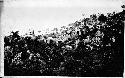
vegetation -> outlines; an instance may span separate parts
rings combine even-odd
[[[48,34],[36,36],[32,33],[31,36],[20,36],[18,35],[18,31],[16,32],[12,32],[12,34],[4,37],[4,68],[5,73],[3,74],[12,76],[15,75],[31,75],[52,76],[121,76],[123,75],[124,63],[124,32],[125,10],[121,11],[123,12],[115,13],[110,13],[106,15],[102,14],[98,15],[94,14],[89,17],[90,18],[85,18],[68,25],[69,26],[64,26],[59,30],[55,28],[56,32]]]

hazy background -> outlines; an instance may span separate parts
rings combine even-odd
[[[38,34],[37,31],[41,30],[43,34],[47,28],[51,29],[55,27],[59,28],[59,27],[67,25],[70,23],[72,23],[80,19],[86,17],[87,17],[91,14],[96,13],[104,13],[116,11],[121,11],[121,6],[123,2],[123,0],[5,0],[4,3],[4,7],[2,12],[2,16],[1,19],[2,19],[1,23],[2,27],[2,31],[4,35],[8,35],[8,32],[12,31],[13,29],[14,31],[19,30],[21,35],[29,31],[29,29],[33,29],[35,30],[35,34]],[[85,14],[85,16],[83,17],[82,14]]]

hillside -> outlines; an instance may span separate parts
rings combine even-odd
[[[125,14],[125,10],[121,11],[123,12],[115,13],[109,13],[106,15],[101,14],[99,15],[93,14],[92,16],[91,14],[89,18],[84,18],[80,20],[70,24],[67,26],[62,26],[61,30],[59,30],[55,28],[54,32],[49,34],[36,36],[35,36],[32,32],[30,36],[20,36],[18,35],[18,31],[16,32],[12,32],[11,35],[7,36],[4,37],[4,74],[7,76],[28,76],[32,75],[51,76],[71,76],[76,77],[74,76],[83,77],[89,76],[104,77],[113,77],[111,76],[118,77],[123,76],[124,62],[124,32]]]

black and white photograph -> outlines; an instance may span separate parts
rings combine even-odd
[[[51,78],[52,77],[110,77],[124,77],[124,37],[125,15],[125,0],[0,0],[0,21],[1,47],[1,51],[3,49],[0,54],[0,61],[2,61],[0,67],[3,72],[3,76],[34,76],[38,77],[38,76],[42,77],[46,76]]]

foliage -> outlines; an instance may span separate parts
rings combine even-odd
[[[67,27],[63,26],[60,34],[57,30],[56,33],[50,33],[49,35],[39,36],[27,36],[23,37],[18,35],[18,31],[16,32],[12,32],[12,35],[6,36],[4,38],[4,53],[5,71],[5,75],[44,75],[48,76],[49,75],[53,76],[51,75],[57,76],[55,75],[64,76],[122,76],[123,72],[123,53],[124,55],[123,46],[124,27],[125,15],[125,11],[123,10],[122,12],[116,13],[111,13],[106,15],[106,17],[103,13],[98,16],[94,14],[89,17],[91,18],[85,18],[74,23],[70,24]],[[52,37],[51,39],[49,38]],[[102,71],[104,72],[99,72]]]

